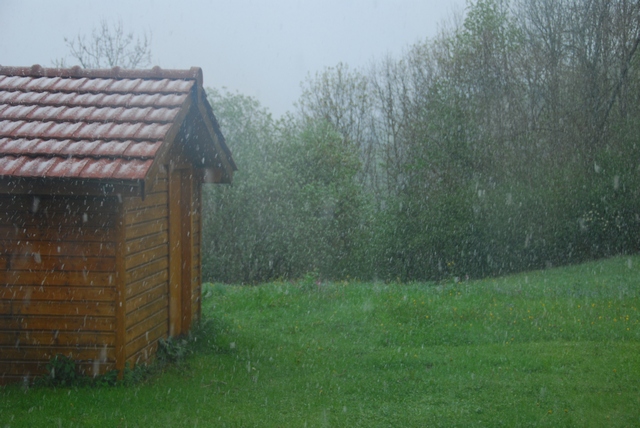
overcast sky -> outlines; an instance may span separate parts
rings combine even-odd
[[[442,23],[464,8],[465,0],[284,0],[268,1],[246,0],[191,0],[175,1],[153,0],[58,0],[54,1],[0,0],[0,65],[7,66],[53,65],[53,60],[67,56],[67,62],[74,66],[63,37],[73,38],[79,34],[88,34],[103,19],[114,21],[121,19],[126,30],[152,33],[152,64],[167,68],[203,67],[205,86],[227,88],[256,98],[276,115],[291,110],[300,93],[300,82],[310,75],[341,62],[347,63],[351,68],[363,67],[388,54],[399,56],[410,44],[435,36]]]

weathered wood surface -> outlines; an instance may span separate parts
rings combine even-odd
[[[50,331],[53,336],[58,331],[87,331],[91,332],[114,331],[115,327],[115,319],[111,317],[83,316],[64,316],[66,317],[47,315],[22,316],[4,315],[0,315],[0,330],[5,330],[6,335],[13,331],[20,331],[35,330]]]
[[[65,301],[69,302],[78,301],[109,302],[113,302],[115,297],[115,289],[112,287],[80,287],[66,286],[44,285],[15,285],[8,284],[0,288],[0,300],[7,300],[27,302],[34,301],[42,301],[46,300],[52,302]]]
[[[191,276],[192,322],[200,319],[201,315],[201,295],[202,273],[201,245],[202,237],[202,176],[195,176],[193,186],[192,221],[192,270]]]
[[[171,166],[160,169],[150,192],[143,198],[135,192],[115,197],[64,197],[60,196],[0,195],[0,383],[25,373],[42,374],[49,359],[58,352],[78,359],[84,371],[101,371],[124,367],[124,360],[134,363],[147,362],[157,350],[158,340],[168,336],[172,297],[179,308],[176,322],[184,333],[200,315],[201,265],[201,189],[199,175],[188,167],[172,174],[181,178],[170,184],[169,173]],[[181,154],[172,157],[173,165],[189,166],[188,162],[180,161]],[[170,289],[170,268],[176,277],[173,298]],[[170,192],[180,195],[174,201],[170,197]],[[171,217],[169,209],[176,209],[176,215]]]
[[[92,331],[88,332],[80,331],[57,331],[52,335],[50,331],[46,330],[28,330],[26,331],[16,331],[9,333],[0,335],[0,346],[9,346],[16,347],[21,345],[32,346],[59,346],[63,345],[68,346],[84,346],[88,347],[105,346],[113,347],[115,342],[115,332],[100,332]]]
[[[98,272],[90,273],[86,271],[74,272],[69,271],[37,272],[13,271],[0,270],[0,285],[48,285],[52,286],[57,285],[63,285],[83,287],[106,287],[113,286],[116,281],[112,272]]]
[[[125,307],[126,317],[125,350],[126,360],[134,364],[145,362],[154,354],[159,339],[168,337],[168,321],[169,291],[168,287],[169,269],[169,204],[167,176],[161,173],[152,187],[153,193],[148,194],[143,201],[138,198],[126,198],[123,202],[125,210],[124,218],[125,232]]]
[[[103,369],[112,366],[115,361],[115,271],[116,250],[115,233],[117,198],[2,195],[0,199],[0,375],[9,378],[20,373],[19,364],[27,364],[33,374],[42,373],[49,359],[60,352],[92,366],[99,360]]]

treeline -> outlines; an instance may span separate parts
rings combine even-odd
[[[570,263],[638,250],[640,235],[640,41],[640,3],[626,0],[479,0],[468,6],[464,17],[432,39],[412,46],[399,58],[384,58],[365,70],[353,70],[342,63],[306,80],[296,111],[277,121],[251,97],[213,91],[208,94],[239,168],[233,186],[206,189],[204,275],[209,280],[252,283],[279,278],[295,278],[310,273],[323,278],[430,280],[452,277],[479,277]]]

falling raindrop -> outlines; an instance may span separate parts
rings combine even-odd
[[[36,196],[35,195],[32,202],[31,211],[32,213],[36,213],[38,210],[40,203],[40,198]]]

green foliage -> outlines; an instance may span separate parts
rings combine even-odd
[[[160,339],[156,358],[161,365],[172,364],[179,365],[183,364],[187,357],[190,355],[189,342],[186,337],[178,337],[176,338],[172,337],[167,339]]]
[[[361,191],[356,182],[356,175],[360,169],[357,150],[342,138],[332,125],[322,120],[295,121],[289,118],[277,123],[251,99],[227,94],[221,95],[213,92],[210,96],[229,145],[238,161],[239,169],[232,187],[206,189],[204,237],[205,249],[203,276],[208,280],[251,283],[278,278],[296,278],[308,271],[317,270],[321,276],[333,278],[349,274],[356,263],[356,248],[360,243],[358,233],[360,229],[363,200]]]
[[[64,388],[77,387],[94,387],[113,386],[117,384],[118,380],[118,372],[114,370],[98,376],[88,376],[81,373],[78,369],[75,360],[63,354],[58,354],[49,360],[46,366],[47,375],[35,379],[34,385],[38,386],[54,388],[60,387]]]
[[[75,386],[80,378],[80,376],[77,371],[76,365],[74,360],[64,355],[58,354],[52,358],[46,366],[46,369],[48,373],[44,382],[52,386]]]
[[[152,364],[138,364],[132,368],[129,362],[126,362],[122,379],[122,384],[129,387],[137,385],[147,380],[153,375],[157,373],[156,367]]]
[[[233,186],[206,190],[203,273],[208,280],[230,283],[249,283],[302,277],[308,272],[317,272],[321,280],[351,277],[404,281],[486,277],[536,268],[569,264],[638,251],[640,239],[640,180],[638,176],[640,117],[640,76],[637,21],[630,18],[640,13],[640,5],[622,1],[480,0],[468,2],[463,20],[434,39],[414,44],[398,59],[388,57],[375,63],[368,72],[351,69],[345,64],[329,67],[303,82],[297,112],[276,122],[253,98],[211,91],[210,98],[240,169]]]

